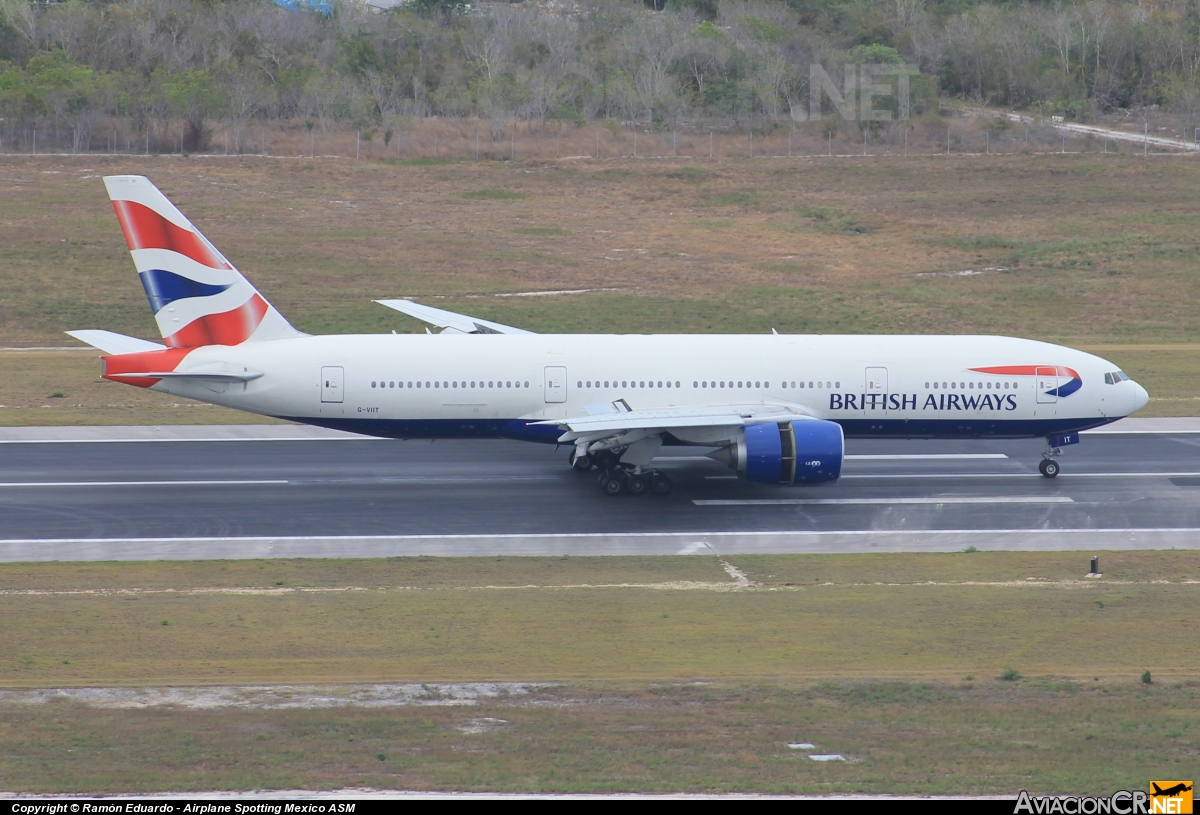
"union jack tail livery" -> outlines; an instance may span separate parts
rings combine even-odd
[[[168,199],[147,178],[139,176],[111,176],[103,179],[165,344],[172,348],[190,348],[213,345],[234,346],[247,342],[302,337]]]

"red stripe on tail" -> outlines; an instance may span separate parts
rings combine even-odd
[[[203,316],[198,318],[164,340],[167,345],[173,348],[188,348],[209,345],[221,345],[230,346],[242,344],[252,335],[262,321],[269,307],[265,300],[256,293],[245,304],[230,311]]]
[[[189,348],[172,349],[102,356],[103,371],[102,378],[144,388],[148,388],[162,380],[154,378],[130,377],[125,374],[158,371],[163,372],[175,370],[178,365],[193,349]]]
[[[113,205],[130,250],[151,248],[171,250],[186,256],[203,265],[217,269],[228,269],[232,268],[222,259],[196,234],[176,225],[155,211],[137,202],[113,200]]]

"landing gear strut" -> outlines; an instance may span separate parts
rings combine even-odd
[[[1042,460],[1039,465],[1039,471],[1044,477],[1054,478],[1060,473],[1060,465],[1054,458],[1063,455],[1062,447],[1079,443],[1079,436],[1077,432],[1047,436],[1047,448],[1043,453]]]

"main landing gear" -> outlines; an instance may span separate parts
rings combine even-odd
[[[621,463],[618,455],[612,451],[603,450],[589,455],[577,456],[572,452],[568,460],[573,468],[580,471],[586,471],[594,467],[600,470],[599,486],[604,495],[617,496],[623,494],[638,496],[649,494],[656,495],[668,495],[673,487],[671,479],[663,472],[655,469],[647,470],[638,468],[626,463]]]
[[[626,467],[615,467],[602,471],[598,482],[601,490],[605,495],[616,496],[623,493],[635,496],[648,494],[659,495],[666,495],[671,492],[672,482],[666,474],[658,470],[653,470],[638,472]]]

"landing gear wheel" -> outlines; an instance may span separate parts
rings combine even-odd
[[[569,458],[571,465],[575,470],[586,471],[592,467],[592,458],[588,455],[577,456],[573,451]]]
[[[650,490],[651,494],[660,496],[670,494],[672,487],[671,479],[666,474],[656,471],[651,475],[650,484]]]
[[[615,468],[619,462],[619,457],[610,450],[599,450],[589,456],[593,464],[601,470],[607,470]]]
[[[638,496],[645,495],[650,488],[650,479],[647,475],[638,473],[629,476],[626,486],[628,493],[633,496]]]
[[[1041,461],[1039,465],[1039,472],[1045,477],[1050,478],[1054,478],[1059,474],[1060,468],[1059,464],[1052,459],[1046,458]]]
[[[619,473],[613,470],[605,470],[601,475],[599,479],[599,485],[602,492],[606,495],[611,496],[615,496],[619,495],[623,492],[625,487],[624,480]]]

